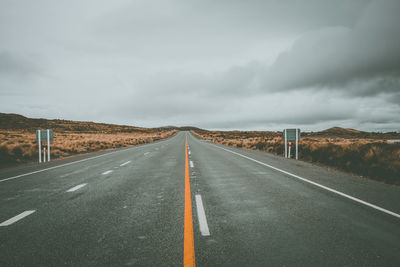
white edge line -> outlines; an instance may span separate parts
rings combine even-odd
[[[108,170],[104,172],[101,174],[105,175],[109,174],[113,172],[113,170]]]
[[[380,211],[398,218],[400,218],[400,214],[393,212],[378,206],[370,203],[349,195],[328,187],[309,180],[299,176],[280,169],[270,165],[254,159],[243,155],[239,153],[218,146],[214,146],[218,148],[237,155],[265,166],[298,179],[303,181],[309,183],[326,190],[352,200],[359,203]]]
[[[12,224],[18,221],[31,214],[35,212],[37,210],[27,210],[29,211],[25,211],[7,220],[0,224],[0,227],[5,226],[11,225]]]
[[[127,151],[133,149],[141,148],[144,146],[135,146],[133,147],[121,150],[109,152],[104,154],[87,158],[80,160],[75,161],[59,165],[43,169],[31,172],[18,175],[6,178],[0,180],[0,183],[3,182],[10,180],[16,179],[22,177],[38,173],[45,171],[62,167],[90,160],[109,155],[116,153]],[[167,141],[170,139],[168,138],[164,140],[161,142]],[[152,143],[148,144],[144,144],[147,145],[152,145]]]
[[[45,171],[62,167],[78,163],[94,159],[105,156],[125,151],[132,149],[139,148],[137,147],[134,147],[126,149],[117,151],[115,151],[111,152],[96,156],[88,158],[63,164],[47,168],[19,175],[7,178],[0,180],[0,182],[2,182],[15,179],[26,176],[38,173]]]
[[[127,161],[127,162],[120,164],[120,167],[124,166],[130,163],[131,163],[131,161]]]
[[[202,236],[210,236],[210,234],[209,230],[205,213],[202,200],[201,195],[195,195],[197,211],[198,216],[199,224],[200,231]]]
[[[194,164],[193,161],[190,161],[189,164],[191,168],[194,168]]]
[[[66,191],[67,192],[73,192],[87,185],[87,183],[83,183],[85,184],[81,184],[71,188]]]

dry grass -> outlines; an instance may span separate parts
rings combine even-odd
[[[310,162],[321,164],[391,184],[400,185],[400,143],[388,144],[385,140],[399,138],[399,134],[393,133],[368,133],[351,130],[334,128],[334,131],[326,131],[314,133],[303,133],[299,145],[299,159]],[[191,132],[202,139],[225,145],[250,149],[259,150],[284,156],[284,144],[281,132],[242,132],[234,131],[230,132],[197,130]]]
[[[177,131],[164,131],[160,130],[159,132],[122,133],[106,134],[88,133],[54,132],[54,141],[51,145],[51,154],[52,158],[60,158],[80,153],[84,153],[108,149],[119,148],[148,143],[167,138],[175,134]],[[37,160],[38,156],[38,145],[36,141],[35,133],[23,131],[11,130],[0,130],[0,167],[9,166],[16,163],[26,162],[30,161]]]
[[[167,138],[175,134],[178,131],[170,130],[163,130],[155,131],[151,128],[148,132],[142,131],[138,132],[96,133],[80,133],[64,131],[65,132],[54,132],[54,141],[51,145],[51,155],[53,159],[65,157],[80,153],[84,153],[108,149],[112,149],[148,143]],[[36,139],[35,133],[31,131],[11,130],[0,130],[0,167],[5,167],[24,162],[35,161],[38,157],[38,145]]]
[[[143,128],[130,126],[88,122],[60,120],[32,119],[16,114],[8,114],[0,113],[0,167],[6,167],[15,164],[24,162],[35,161],[38,159],[38,146],[35,133],[36,129],[54,129],[54,141],[51,145],[51,158],[60,158],[80,153],[84,153],[108,149],[112,149],[148,143],[167,138],[177,133],[175,129],[147,128]]]

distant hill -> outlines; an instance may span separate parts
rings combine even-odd
[[[179,129],[177,130],[184,131],[190,131],[203,130],[201,129],[196,127],[190,126],[182,126],[177,128]]]
[[[88,132],[86,133],[95,132],[105,133],[122,132],[144,132],[164,130],[177,130],[181,131],[202,130],[196,127],[188,126],[179,127],[175,126],[165,126],[157,128],[147,128],[123,125],[90,122],[84,121],[58,120],[60,119],[50,120],[41,118],[39,119],[28,118],[24,116],[17,114],[0,113],[0,129],[5,130],[15,130],[34,131],[38,129],[51,129],[70,132]]]
[[[163,126],[161,127],[160,127],[157,129],[170,130],[189,131],[193,131],[191,130],[199,131],[204,130],[196,127],[190,126],[180,126],[182,127],[174,126]]]
[[[176,126],[172,126],[168,125],[170,126],[165,126],[159,127],[159,129],[166,130],[176,130],[180,128]]]
[[[354,129],[350,128],[333,127],[328,129],[324,130],[318,132],[304,133],[305,136],[315,136],[332,137],[353,138],[369,138],[374,139],[379,138],[386,139],[391,138],[395,138],[399,137],[399,134],[394,132],[381,133],[375,132],[367,132]]]
[[[330,128],[319,132],[321,133],[335,135],[356,135],[364,133],[367,133],[365,132],[350,128],[332,127]]]
[[[34,131],[37,129],[52,129],[60,131],[71,132],[88,132],[86,133],[95,132],[103,133],[124,132],[148,132],[153,129],[130,126],[90,122],[78,121],[62,120],[54,119],[56,120],[38,119],[28,118],[24,116],[16,114],[12,114],[0,113],[0,129],[5,130],[15,130]],[[154,132],[158,130],[154,128]]]

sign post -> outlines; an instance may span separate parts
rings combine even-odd
[[[284,132],[284,141],[285,145],[284,143],[285,148],[285,152],[284,153],[286,159],[287,157],[287,129],[285,129]]]
[[[41,163],[41,141],[40,134],[40,130],[37,130],[36,132],[36,136],[38,141],[38,145],[39,157],[39,163]]]
[[[47,161],[50,161],[50,143],[53,142],[54,137],[53,130],[48,129],[46,130],[37,130],[36,133],[36,139],[38,143],[39,155],[39,163],[41,163],[42,161],[42,154],[41,156],[42,150],[42,142],[47,142]],[[47,162],[46,161],[46,148],[43,144],[43,162]]]
[[[296,161],[298,158],[298,143],[300,139],[300,129],[296,128],[297,129],[284,129],[283,134],[284,134],[285,150],[285,158],[290,158],[291,150],[291,142],[289,142],[289,152],[288,154],[287,147],[287,142],[290,141],[294,141],[296,142],[296,146],[295,155]]]
[[[298,143],[299,131],[296,130],[296,150],[295,157],[296,155],[296,160],[298,160]]]
[[[47,146],[48,154],[47,161],[50,161],[50,131],[51,130],[47,129]],[[297,135],[296,136],[297,138]],[[297,146],[296,147],[297,149]]]

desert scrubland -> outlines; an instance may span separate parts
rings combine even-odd
[[[400,133],[393,132],[389,133],[380,133],[364,132],[351,129],[346,129],[335,127],[324,131],[318,132],[308,132],[302,133],[299,145],[299,159],[305,161],[324,165],[365,177],[391,184],[400,185],[400,143],[391,140],[400,140]],[[202,139],[225,145],[236,147],[263,151],[283,156],[284,152],[284,144],[282,132],[252,131],[217,131],[195,130],[191,133]]]
[[[175,134],[178,131],[158,128],[145,128],[98,123],[88,122],[81,122],[61,120],[30,119],[19,115],[11,114],[0,114],[0,167],[5,167],[24,162],[36,161],[38,157],[38,146],[35,133],[36,129],[53,129],[54,133],[54,142],[51,143],[51,153],[52,159],[65,157],[77,154],[109,149],[112,149],[131,146],[148,143],[167,138]]]

